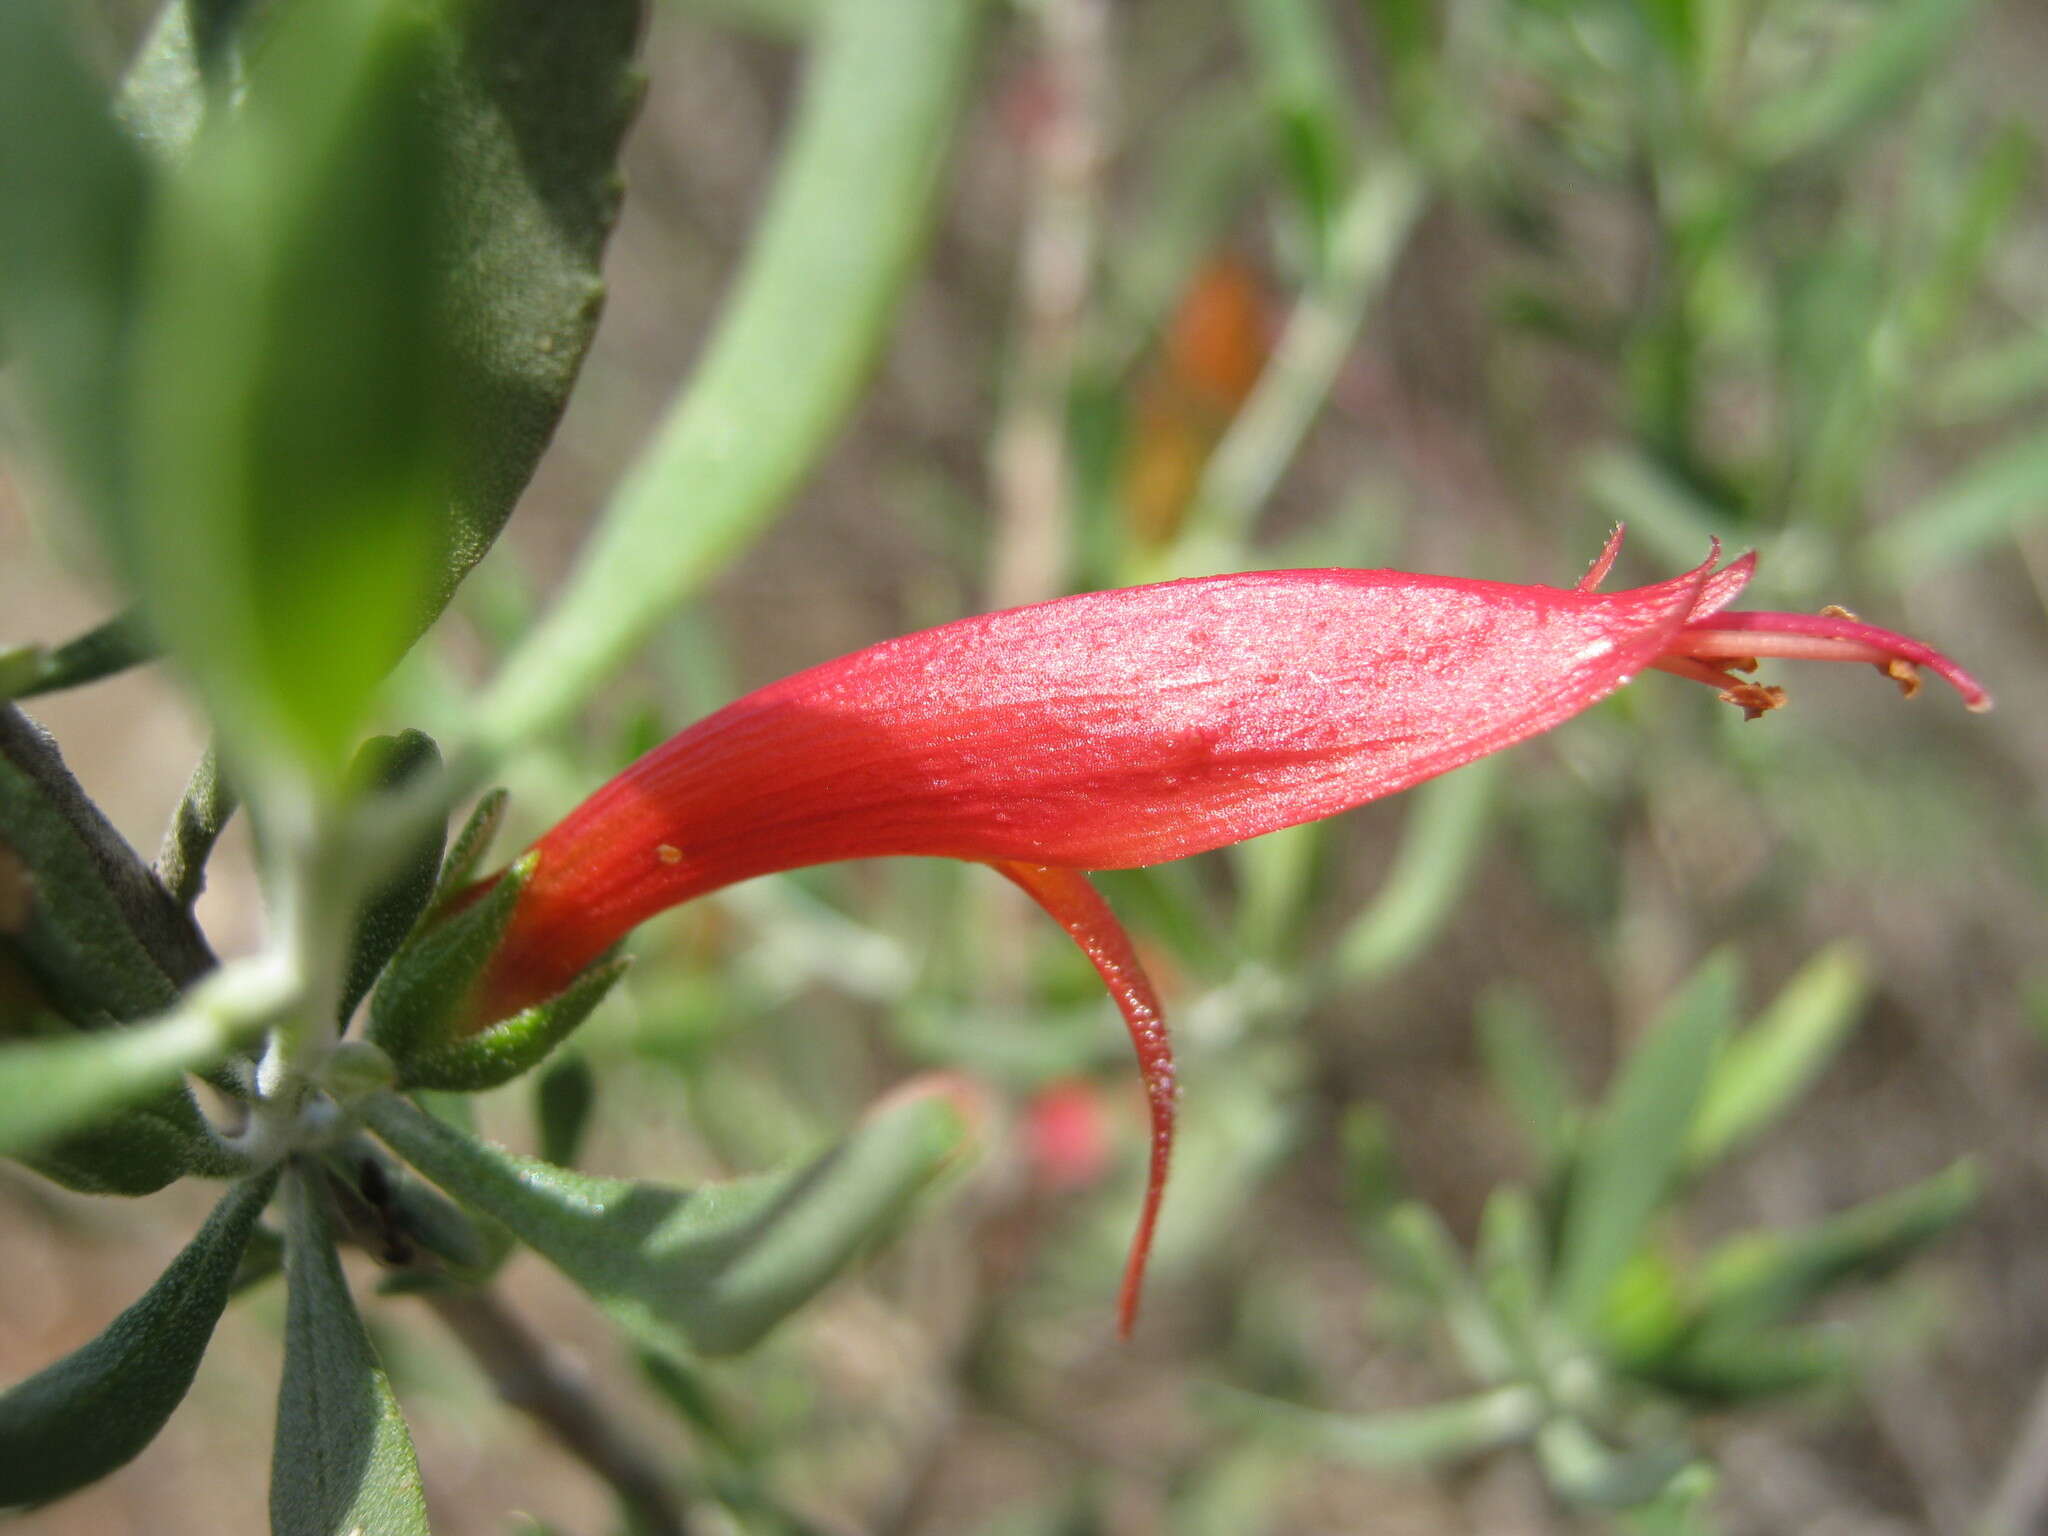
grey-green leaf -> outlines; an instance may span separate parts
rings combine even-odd
[[[1632,1052],[1584,1138],[1571,1181],[1559,1250],[1555,1305],[1563,1317],[1582,1328],[1591,1325],[1679,1171],[1686,1140],[1703,1083],[1735,1016],[1739,970],[1733,954],[1723,951],[1704,962]]]
[[[119,400],[136,284],[136,259],[149,191],[149,173],[141,152],[119,131],[108,110],[105,93],[73,49],[59,0],[11,0],[0,8],[0,325],[30,406],[49,436],[57,460],[86,501],[105,507],[121,497],[126,457]]]
[[[638,1340],[654,1348],[726,1353],[748,1348],[837,1275],[870,1240],[893,1225],[910,1201],[969,1145],[970,1128],[958,1107],[943,1095],[922,1092],[874,1110],[844,1141],[800,1169],[690,1190],[644,1182],[582,1175],[510,1153],[458,1133],[394,1096],[366,1105],[368,1123],[395,1149],[457,1199],[497,1219],[605,1306]]]
[[[779,511],[851,406],[923,238],[983,6],[976,0],[846,0],[823,11],[798,119],[744,271],[694,377],[646,453],[626,476],[555,610],[513,655],[482,703],[480,734],[489,748],[520,741],[579,701]]]
[[[276,1180],[268,1176],[239,1184],[225,1196],[193,1240],[150,1289],[92,1342],[0,1395],[0,1507],[42,1502],[86,1485],[128,1461],[149,1443],[185,1395],[227,1300],[250,1234]]]
[[[1813,1082],[1857,1023],[1869,988],[1867,968],[1855,946],[1840,943],[1819,953],[1791,978],[1764,1013],[1732,1039],[1715,1064],[1704,1089],[1689,1139],[1688,1156],[1700,1168],[1736,1150],[1779,1118]]]
[[[1982,1178],[1974,1163],[1965,1158],[1927,1180],[1858,1205],[1802,1230],[1758,1233],[1733,1239],[1707,1261],[1700,1285],[1698,1327],[1709,1334],[1780,1324],[1846,1281],[1876,1279],[1903,1264],[1973,1211],[1981,1190]]]
[[[15,1156],[37,1150],[128,1105],[145,1101],[155,1110],[173,1090],[182,1093],[181,1074],[205,1070],[223,1060],[237,1043],[233,1030],[218,1017],[206,1011],[185,1011],[148,1023],[94,1033],[56,1036],[0,1046],[0,1156]]]
[[[1357,1416],[1333,1414],[1229,1389],[1209,1389],[1200,1400],[1213,1415],[1296,1451],[1372,1467],[1440,1462],[1523,1441],[1535,1433],[1547,1410],[1540,1391],[1531,1386],[1513,1384],[1475,1396],[1409,1409]]]
[[[428,1527],[416,1455],[392,1389],[356,1311],[312,1179],[297,1169],[285,1183],[288,1287],[283,1378],[280,1388],[270,1496],[272,1536],[426,1536]]]
[[[227,742],[255,773],[304,772],[332,784],[372,689],[417,632],[447,562],[457,392],[439,213],[457,174],[429,95],[444,42],[428,11],[406,0],[321,1],[276,9],[235,111],[210,114],[158,197],[135,336],[132,498],[104,521],[111,548],[156,631],[205,694]]]

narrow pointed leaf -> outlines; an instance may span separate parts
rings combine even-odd
[[[1506,1386],[1480,1395],[1411,1409],[1355,1416],[1328,1413],[1228,1389],[1210,1389],[1201,1402],[1216,1417],[1251,1430],[1298,1453],[1321,1456],[1370,1467],[1434,1463],[1466,1457],[1529,1439],[1547,1412],[1541,1393],[1530,1386]]]
[[[114,828],[85,796],[47,735],[12,706],[0,705],[0,842],[26,876],[25,893],[8,903],[0,938],[17,953],[48,998],[76,1024],[93,1026],[136,1019],[162,1010],[176,1000],[180,986],[211,964],[203,939]]]
[[[1455,912],[1459,897],[1484,846],[1504,768],[1501,759],[1483,759],[1417,790],[1397,858],[1371,903],[1337,942],[1337,968],[1344,981],[1358,985],[1379,980],[1422,954]]]
[[[1727,1044],[1707,1081],[1689,1139],[1688,1156],[1696,1168],[1728,1155],[1776,1121],[1810,1086],[1858,1022],[1869,987],[1868,969],[1853,945],[1835,945],[1815,957],[1788,982],[1766,1011]]]
[[[416,1455],[392,1389],[354,1306],[317,1194],[305,1173],[296,1170],[284,1186],[287,1221],[287,1302],[283,1377],[280,1389],[270,1499],[272,1536],[427,1536],[428,1527]]]
[[[1700,1287],[1697,1313],[1701,1330],[1723,1332],[1780,1323],[1844,1283],[1878,1278],[1895,1269],[1951,1229],[1975,1208],[1983,1181],[1975,1164],[1967,1159],[1922,1182],[1864,1203],[1799,1231],[1754,1234],[1733,1239],[1708,1260]]]
[[[149,1443],[185,1395],[227,1300],[252,1230],[276,1180],[267,1176],[238,1185],[223,1198],[195,1238],[148,1291],[89,1344],[0,1395],[0,1507],[38,1503],[79,1488],[127,1462]]]
[[[1554,1491],[1570,1503],[1599,1508],[1626,1508],[1656,1498],[1692,1463],[1691,1449],[1677,1443],[1620,1449],[1605,1445],[1587,1425],[1565,1414],[1549,1418],[1537,1436],[1537,1452],[1547,1480]]]
[[[1750,116],[1743,135],[1749,153],[1768,163],[1819,151],[1891,109],[1897,100],[1928,74],[1979,7],[1980,0],[1901,0],[1869,11],[1861,33],[1850,46],[1840,50],[1817,79],[1798,89],[1779,92]]]
[[[183,1073],[203,1071],[226,1057],[236,1041],[218,1018],[181,1012],[160,1021],[90,1034],[58,1036],[0,1046],[0,1157],[32,1151],[125,1106],[148,1100],[154,1113],[172,1090],[183,1092],[179,1081]]]
[[[576,1174],[472,1140],[395,1098],[374,1099],[365,1111],[372,1129],[458,1200],[497,1219],[599,1301],[634,1336],[652,1348],[724,1353],[746,1349],[836,1275],[870,1239],[892,1226],[907,1204],[962,1152],[971,1134],[959,1108],[941,1094],[921,1093],[878,1108],[835,1148],[798,1170],[689,1190],[649,1183]]]
[[[925,233],[982,7],[976,0],[847,0],[823,11],[800,110],[770,200],[718,332],[650,449],[628,474],[556,609],[514,654],[483,702],[483,738],[497,747],[522,739],[581,699],[779,511],[841,422],[864,376]]]
[[[154,658],[159,650],[142,629],[139,619],[131,612],[111,618],[69,641],[51,648],[36,646],[9,654],[0,664],[0,699],[17,699],[82,686]]]
[[[1705,1077],[1733,1021],[1739,975],[1734,956],[1724,951],[1702,965],[1631,1054],[1586,1135],[1571,1181],[1559,1255],[1556,1307],[1568,1321],[1585,1328],[1595,1322],[1612,1285],[1643,1238],[1652,1216],[1680,1169],[1685,1143]]]
[[[1581,1116],[1575,1091],[1536,1001],[1518,988],[1495,985],[1482,994],[1477,1008],[1478,1044],[1495,1093],[1507,1104],[1545,1175],[1561,1166],[1570,1153]]]
[[[1431,1303],[1470,1371],[1485,1381],[1497,1381],[1513,1373],[1514,1355],[1494,1313],[1473,1278],[1448,1229],[1432,1207],[1411,1200],[1391,1211],[1383,1226],[1387,1249],[1401,1261],[1405,1280]]]
[[[11,0],[0,8],[0,332],[33,413],[47,434],[56,459],[84,500],[104,508],[122,495],[126,461],[119,402],[150,176],[141,152],[117,129],[100,86],[76,53],[60,0]]]
[[[456,402],[438,216],[456,172],[430,105],[440,39],[429,12],[404,0],[320,0],[275,11],[234,112],[210,116],[164,188],[152,230],[147,290],[135,342],[135,502],[106,521],[109,541],[151,624],[204,692],[229,743],[270,771],[303,771],[331,784],[372,689],[417,631],[447,559]]]
[[[1494,1190],[1483,1210],[1473,1263],[1477,1285],[1511,1350],[1526,1367],[1535,1358],[1543,1317],[1543,1301],[1549,1284],[1548,1263],[1542,1217],[1535,1201],[1522,1189],[1505,1184]]]

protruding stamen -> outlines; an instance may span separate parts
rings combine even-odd
[[[1906,688],[1908,679],[1896,669],[1903,666],[1910,677],[1918,667],[1929,669],[1954,686],[1974,712],[1991,708],[1991,696],[1970,674],[1946,656],[1909,637],[1862,623],[1837,610],[1817,615],[1765,612],[1725,612],[1684,625],[1667,647],[1665,659],[1696,659],[1708,662],[1755,657],[1870,663]]]

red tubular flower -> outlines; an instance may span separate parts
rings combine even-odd
[[[1153,1126],[1149,1188],[1122,1288],[1120,1322],[1130,1328],[1171,1150],[1176,1082],[1162,1011],[1121,927],[1081,872],[1172,860],[1345,810],[1452,769],[1569,719],[1651,666],[1709,682],[1753,716],[1782,702],[1783,693],[1736,676],[1767,656],[1869,662],[1912,689],[1923,666],[1951,682],[1973,709],[1990,706],[1983,688],[1931,648],[1846,616],[1724,612],[1752,572],[1754,555],[1629,591],[1596,591],[1619,549],[1620,530],[1574,589],[1379,571],[1315,570],[1221,576],[1075,596],[952,623],[867,648],[760,689],[690,727],[607,784],[537,844],[538,864],[474,997],[479,1024],[551,996],[646,916],[743,879],[802,866],[892,854],[984,861],[1024,889],[1064,927],[1093,961],[1128,1023],[1148,1090]]]

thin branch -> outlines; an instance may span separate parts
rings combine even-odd
[[[556,1351],[519,1321],[492,1293],[482,1290],[434,1290],[420,1296],[484,1370],[502,1400],[530,1416],[611,1487],[627,1511],[635,1529],[647,1536],[686,1536],[687,1522],[675,1494],[648,1455],[628,1438],[579,1379],[561,1365]]]

